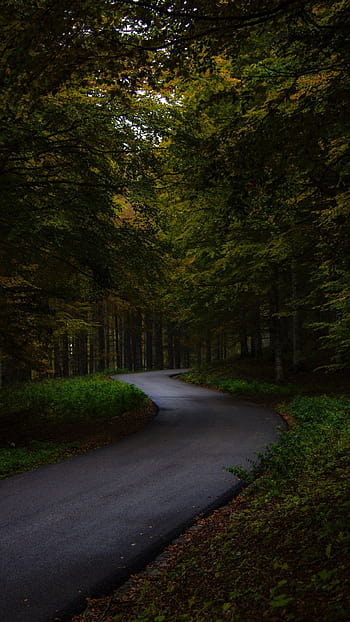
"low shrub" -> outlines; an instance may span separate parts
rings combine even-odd
[[[187,382],[213,387],[236,395],[245,396],[261,396],[265,395],[274,396],[283,396],[293,394],[298,390],[295,386],[290,384],[286,385],[280,385],[264,382],[254,379],[249,380],[237,378],[238,379],[229,379],[221,378],[199,369],[194,369],[180,377]]]
[[[266,476],[260,479],[258,485],[264,488],[269,496],[280,495],[285,489],[289,492],[298,485],[299,480],[310,476],[314,477],[321,469],[323,473],[325,469],[333,476],[337,469],[337,465],[343,461],[343,457],[349,455],[350,445],[350,398],[343,397],[335,398],[327,396],[296,396],[288,406],[282,405],[282,410],[288,410],[298,424],[282,434],[278,443],[271,445],[267,453],[258,455],[258,460],[252,463],[251,469],[244,469],[240,465],[228,469],[249,484],[253,481],[263,472]]]
[[[27,413],[30,419],[60,422],[67,422],[89,421],[97,419],[106,419],[118,416],[127,411],[143,407],[146,402],[146,396],[136,386],[117,381],[106,381],[102,378],[76,377],[76,378],[57,380],[48,380],[24,384],[16,387],[9,387],[1,391],[0,417],[15,413]]]

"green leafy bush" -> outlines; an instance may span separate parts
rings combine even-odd
[[[189,372],[181,376],[183,380],[197,384],[205,385],[229,392],[236,395],[246,396],[261,395],[281,396],[288,395],[295,393],[298,389],[293,385],[279,385],[260,381],[253,379],[249,380],[237,378],[238,379],[229,379],[221,378],[199,369],[194,369]]]
[[[120,416],[128,412],[130,417],[138,420],[139,412],[147,405],[147,397],[136,386],[117,381],[109,381],[103,373],[94,375],[61,380],[48,380],[7,387],[0,391],[0,423],[1,433],[0,454],[0,478],[24,471],[80,453],[84,450],[84,431],[89,423],[92,430],[100,422],[109,421],[118,429],[123,430],[125,420]],[[61,440],[60,432],[65,424],[71,424]],[[77,434],[71,442],[71,430]]]
[[[251,469],[245,469],[241,466],[230,467],[229,470],[248,483],[252,483],[263,471],[266,476],[259,481],[259,486],[264,488],[269,496],[281,494],[284,489],[290,491],[298,485],[298,480],[309,477],[325,469],[332,475],[336,472],[337,466],[343,458],[349,455],[350,445],[350,399],[345,397],[335,398],[324,396],[296,396],[287,407],[283,404],[283,410],[287,409],[297,422],[296,426],[281,434],[279,443],[271,445],[267,454],[258,454],[258,460],[251,465]]]
[[[55,380],[48,380],[35,383],[27,383],[19,386],[4,389],[1,393],[0,416],[21,412],[26,413],[32,419],[60,422],[67,422],[90,421],[98,419],[106,419],[118,416],[127,411],[143,407],[146,402],[146,396],[136,386],[118,381],[107,381],[100,378],[79,377],[71,379]]]
[[[5,478],[16,473],[34,469],[44,464],[55,462],[63,457],[68,457],[75,454],[76,444],[72,442],[68,443],[62,443],[58,444],[53,441],[31,441],[27,447],[18,447],[10,445],[7,447],[0,449],[0,478]]]

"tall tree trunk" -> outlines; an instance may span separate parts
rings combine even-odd
[[[123,367],[129,370],[133,370],[132,369],[131,343],[130,326],[130,319],[128,311],[124,313],[123,332]]]
[[[167,366],[170,370],[174,368],[174,328],[172,323],[171,322],[167,322],[166,328],[167,336]]]
[[[120,368],[122,364],[121,365],[120,341],[119,329],[120,329],[119,325],[120,323],[117,312],[116,314],[115,312],[114,319],[114,336],[115,334],[114,343],[114,349],[115,353],[114,362],[114,366],[116,369]]]
[[[86,330],[81,330],[79,333],[79,362],[78,371],[79,375],[88,375],[88,336]]]
[[[134,312],[132,319],[132,360],[133,370],[139,370],[143,368],[142,355],[142,315],[138,312]]]
[[[241,358],[247,358],[249,355],[248,338],[246,324],[245,320],[242,317],[240,325],[240,354]]]
[[[163,356],[163,339],[162,322],[160,317],[155,317],[153,326],[154,328],[155,353],[155,367],[158,369],[162,369],[164,365]]]
[[[55,338],[53,349],[54,353],[54,377],[57,378],[62,376],[61,360],[60,351],[60,342],[59,338]]]
[[[105,367],[105,330],[104,321],[105,323],[103,303],[98,303],[98,326],[97,330],[98,354],[98,363],[97,367],[98,371],[104,371]]]
[[[272,293],[271,300],[271,323],[274,357],[275,377],[275,381],[278,383],[283,382],[284,378],[283,357],[282,332],[281,325],[281,320],[278,315],[280,311],[280,299],[278,287],[278,285]]]
[[[69,357],[70,359],[69,352],[69,344],[68,333],[64,333],[61,338],[62,352],[62,374],[64,377],[68,377],[70,372]]]
[[[222,359],[222,337],[221,335],[217,335],[216,342],[216,359],[219,361],[223,360]]]
[[[301,329],[301,324],[300,311],[297,299],[298,299],[298,282],[296,262],[293,258],[291,265],[292,296],[293,313],[292,320],[292,352],[293,360],[292,362],[294,371],[300,370],[302,366]]]
[[[105,317],[104,321],[105,331],[105,365],[104,369],[110,369],[111,365],[111,360],[110,327],[110,305],[108,299],[105,304]]]
[[[196,349],[196,364],[199,366],[201,366],[202,362],[202,343],[200,342],[198,342]]]
[[[205,357],[206,363],[210,363],[212,359],[211,337],[210,333],[209,332],[206,338],[205,349]]]
[[[174,366],[177,370],[181,368],[181,345],[180,332],[179,328],[175,328],[177,329],[174,329]]]
[[[88,373],[92,375],[95,371],[95,329],[91,327],[89,330],[88,339]]]
[[[262,357],[262,343],[261,324],[260,309],[259,304],[255,311],[254,325],[252,333],[252,355],[256,360],[260,360]]]
[[[145,341],[145,365],[148,370],[154,369],[153,368],[153,333],[149,326],[146,326]]]

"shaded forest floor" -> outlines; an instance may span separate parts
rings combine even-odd
[[[240,473],[250,484],[238,498],[205,519],[198,517],[196,524],[166,550],[164,555],[141,573],[132,577],[125,586],[103,598],[90,600],[85,611],[71,622],[260,622],[264,620],[271,622],[293,621],[300,622],[344,622],[350,620],[350,537],[348,516],[350,504],[349,454],[350,450],[350,407],[348,373],[338,374],[300,374],[288,377],[291,392],[283,395],[281,408],[281,396],[266,393],[248,394],[248,398],[273,406],[287,414],[291,427],[283,436],[279,445],[249,473]],[[259,379],[260,383],[271,382],[270,370],[266,369],[259,375],[258,369],[245,362],[237,372],[237,364],[212,366],[191,373],[200,373],[207,386],[217,386],[220,379]]]

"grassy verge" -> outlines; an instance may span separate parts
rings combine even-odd
[[[240,396],[251,397],[275,396],[280,397],[289,396],[301,391],[295,384],[278,385],[270,382],[263,381],[256,379],[234,378],[226,378],[220,377],[199,369],[194,369],[187,373],[181,375],[181,379],[187,382],[193,383],[201,385],[205,385]]]
[[[13,387],[6,387],[0,391],[0,478],[31,469],[111,442],[141,427],[154,414],[145,395],[137,387],[117,381],[111,381],[100,375],[60,380],[47,380],[35,383],[27,383]]]
[[[257,462],[249,473],[237,465],[232,470],[251,484],[239,498],[206,519],[198,521],[197,530],[188,530],[182,541],[169,549],[166,564],[135,578],[127,591],[117,591],[110,598],[90,602],[85,613],[74,618],[74,622],[180,622],[260,622],[266,620],[270,622],[294,621],[299,622],[344,622],[350,620],[350,533],[349,529],[350,489],[349,466],[350,444],[350,398],[319,395],[297,395],[283,404],[280,409],[288,412],[296,423],[283,435],[279,444],[271,447],[268,455]]]

